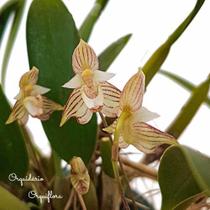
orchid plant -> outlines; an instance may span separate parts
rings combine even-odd
[[[61,0],[33,0],[27,13],[26,36],[29,65],[31,69],[23,74],[19,81],[19,91],[15,98],[15,102],[11,109],[7,99],[4,86],[7,66],[10,54],[24,9],[25,0],[8,0],[0,9],[0,43],[2,39],[6,24],[9,20],[13,22],[3,61],[0,94],[0,204],[0,210],[27,210],[31,209],[50,210],[120,210],[157,209],[141,190],[137,193],[130,183],[136,178],[142,180],[146,178],[160,186],[159,191],[162,197],[161,210],[189,209],[196,209],[209,208],[210,184],[209,180],[210,158],[193,149],[180,144],[179,137],[190,122],[198,109],[203,102],[209,104],[208,94],[210,83],[210,76],[198,86],[194,86],[188,81],[183,79],[172,73],[161,71],[165,75],[171,78],[192,92],[189,99],[167,129],[163,130],[152,126],[152,121],[161,116],[149,110],[143,106],[143,99],[146,88],[159,70],[167,57],[172,46],[182,34],[194,18],[202,6],[205,0],[198,0],[192,11],[164,43],[153,53],[144,66],[139,67],[137,72],[129,78],[121,90],[110,81],[115,75],[106,71],[130,39],[131,34],[124,36],[111,44],[99,56],[94,50],[95,46],[90,46],[88,40],[96,22],[109,1],[105,0],[96,0],[95,5],[79,29],[75,25],[73,17]],[[30,133],[29,116],[41,121],[46,136],[49,141],[51,150],[49,156],[44,155],[42,151],[36,147],[37,139],[33,139],[34,128]],[[133,148],[137,151],[141,158],[135,163],[126,152]],[[15,12],[15,19],[9,18]]]

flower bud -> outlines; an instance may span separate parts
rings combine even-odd
[[[80,157],[73,157],[71,161],[70,162],[71,168],[71,172],[70,179],[73,186],[78,193],[82,195],[87,193],[89,189],[90,182],[90,178],[88,172],[88,171],[84,163]]]

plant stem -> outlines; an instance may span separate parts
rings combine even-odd
[[[136,201],[135,202],[136,206],[143,209],[148,210],[150,209],[146,206]],[[131,199],[127,198],[126,199],[128,202],[133,203],[133,201]]]
[[[119,174],[119,171],[117,161],[118,157],[116,160],[112,158],[112,164],[114,172],[115,177],[116,177],[118,182],[121,195],[121,198],[124,206],[126,210],[130,210],[128,203],[125,198],[124,193],[123,186],[122,186]],[[108,127],[108,124],[105,118],[101,112],[99,112],[99,114],[102,120],[104,127]],[[113,148],[114,144],[113,146],[112,136],[110,135],[109,135],[109,138]],[[118,150],[118,147],[116,147],[114,148]],[[134,201],[134,205],[135,207],[135,203]],[[118,151],[117,154],[118,156]],[[115,144],[116,146],[116,143]]]
[[[80,205],[81,203],[82,210],[87,210],[85,203],[82,196],[80,195],[82,194],[77,193],[79,199]]]
[[[133,198],[132,191],[130,187],[129,181],[127,176],[124,170],[123,165],[121,161],[121,159],[119,155],[118,159],[122,173],[124,176],[126,183],[126,184],[128,188],[129,195],[134,206],[134,209],[137,210],[138,210],[137,207],[135,199]]]
[[[74,189],[72,189],[68,200],[65,206],[64,210],[68,210],[70,207],[73,201],[74,193],[75,193]]]
[[[53,162],[54,162],[55,174],[60,177],[62,177],[61,161],[61,159],[54,150],[52,150]]]
[[[44,180],[44,181],[40,183],[43,183],[46,188],[49,189],[48,179],[45,174],[44,171],[44,170],[40,162],[37,157],[36,152],[34,148],[34,146],[30,137],[28,133],[28,131],[26,127],[22,126],[21,129],[23,133],[25,142],[27,146],[28,152],[31,157],[32,160],[35,165],[36,169],[40,172],[41,175]]]
[[[136,170],[141,172],[142,173],[149,175],[149,178],[150,176],[153,180],[157,180],[157,171],[154,169],[144,164],[140,163],[136,163],[129,160],[125,158],[121,158],[122,163]]]

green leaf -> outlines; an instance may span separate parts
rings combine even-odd
[[[161,45],[152,55],[146,63],[142,68],[142,69],[146,76],[145,81],[145,85],[147,86],[151,80],[160,68],[163,63],[167,57],[169,53],[171,47],[175,42],[182,34],[191,22],[198,12],[203,4],[205,0],[197,0],[197,2],[194,8],[191,12],[187,17],[178,27],[169,37],[166,41],[166,42]]]
[[[30,209],[27,205],[12,194],[8,191],[2,187],[0,185],[0,196],[1,200],[0,205],[0,210],[30,210]]]
[[[30,66],[35,66],[40,69],[39,84],[50,88],[51,90],[47,96],[58,103],[63,104],[67,101],[69,94],[69,90],[61,87],[66,82],[74,75],[72,70],[71,59],[72,54],[79,41],[79,37],[75,25],[73,18],[64,5],[61,0],[34,0],[30,8],[27,21],[27,43],[29,60]],[[59,127],[61,117],[61,113],[58,112],[53,114],[49,120],[43,123],[44,130],[53,148],[59,156],[69,162],[70,159],[74,156],[80,156],[87,164],[91,157],[95,147],[97,128],[96,116],[95,115],[88,125],[80,125],[73,119],[67,122],[63,127]]]
[[[106,71],[112,63],[120,53],[126,45],[129,40],[131,36],[131,34],[129,34],[127,35],[122,37],[111,44],[100,54],[98,58],[99,58],[100,70]]]
[[[82,24],[79,30],[79,33],[81,37],[84,41],[88,41],[89,38],[93,29],[95,24],[99,18],[104,9],[109,1],[110,0],[96,0],[94,5],[93,7]]]
[[[11,111],[10,107],[4,94],[1,87],[0,88],[0,99],[1,103],[0,110],[0,146],[0,180],[8,181],[8,175],[12,173],[17,173],[18,177],[22,177],[26,174],[28,167],[28,158],[27,153],[24,142],[24,138],[22,133],[17,123],[14,123],[7,125],[5,123]],[[1,199],[3,198],[0,195]]]
[[[15,15],[12,24],[9,36],[6,47],[5,51],[2,65],[1,80],[3,86],[4,86],[6,74],[6,71],[10,56],[15,40],[23,14],[25,4],[25,0],[18,0],[15,4],[13,9],[15,9]],[[11,5],[9,11],[7,9],[7,12],[11,11]],[[9,14],[6,14],[7,18],[9,17]],[[14,0],[13,2],[15,2]]]
[[[171,72],[166,71],[162,70],[161,70],[158,72],[165,76],[169,78],[186,89],[187,91],[188,89],[191,93],[196,87],[194,84],[187,80]],[[205,102],[208,106],[209,108],[210,106],[210,98],[208,97],[206,97]]]
[[[114,174],[114,172],[112,162],[112,153],[111,155],[112,148],[111,150],[112,146],[111,143],[108,137],[105,137],[101,139],[100,144],[100,149],[102,160],[102,168],[104,172],[108,175],[113,178],[115,177]]]
[[[17,5],[18,0],[11,0],[7,2],[0,8],[0,45],[3,38],[3,35],[7,25],[8,21],[9,18],[12,13],[15,9]]]
[[[168,128],[167,127],[167,132],[177,138],[181,135],[184,130],[188,125],[196,113],[199,108],[207,97],[210,83],[210,78],[209,78],[206,80],[197,87],[195,88],[190,97],[179,113]]]
[[[189,148],[185,146],[172,146],[165,152],[161,160],[159,170],[159,183],[162,195],[162,210],[165,210],[172,209],[170,210],[187,209],[183,207],[189,204],[191,199],[191,202],[195,196],[203,192],[208,195],[210,195],[210,159],[199,152]],[[182,208],[179,207],[182,206]]]

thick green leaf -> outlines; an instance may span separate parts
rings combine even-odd
[[[158,72],[165,76],[169,78],[186,89],[187,91],[188,89],[191,93],[196,87],[194,84],[187,80],[173,73],[167,71],[161,70]],[[209,108],[210,106],[210,99],[208,96],[205,100],[205,102],[208,106]]]
[[[12,194],[8,191],[2,187],[0,185],[0,201],[1,199],[0,206],[0,210],[30,210],[30,209],[27,205]]]
[[[210,78],[209,78],[202,83],[196,88],[195,88],[190,97],[186,103],[168,128],[167,127],[167,132],[177,138],[181,135],[184,130],[188,125],[206,98],[208,94],[210,82]]]
[[[24,142],[24,138],[20,129],[17,123],[13,123],[8,125],[4,125],[11,111],[10,107],[4,94],[1,87],[0,88],[0,99],[1,103],[0,110],[0,160],[0,180],[3,180],[8,181],[8,175],[12,173],[16,173],[19,177],[23,177],[26,173],[28,168],[28,158],[27,153]]]
[[[74,75],[71,64],[71,56],[75,47],[79,43],[79,38],[73,18],[64,5],[61,0],[34,0],[30,8],[27,21],[27,44],[30,67],[35,66],[40,69],[39,84],[51,88],[50,92],[47,96],[59,103],[63,104],[67,101],[69,94],[69,90],[61,87],[66,82]],[[60,128],[59,125],[61,118],[61,113],[54,113],[49,120],[43,123],[44,130],[53,148],[60,157],[68,161],[74,156],[79,156],[87,163],[90,159],[95,147],[96,135],[97,128],[96,117],[94,116],[90,123],[86,125],[79,125],[74,119],[67,122],[64,126]]]
[[[80,35],[83,40],[88,41],[89,38],[93,29],[95,24],[99,18],[104,9],[109,1],[110,0],[96,0],[96,1],[93,7],[82,24],[79,30]]]
[[[13,9],[15,9],[15,15],[12,24],[9,36],[6,47],[4,55],[3,63],[2,64],[1,81],[4,86],[6,74],[6,71],[10,56],[15,40],[21,21],[24,9],[25,4],[25,0],[18,0],[15,4],[15,5]],[[9,14],[5,15],[8,16],[7,19],[9,16]]]
[[[18,0],[11,0],[7,2],[0,8],[0,45],[3,38],[3,35],[7,25],[8,21],[8,20],[10,16],[16,8],[17,6]]]
[[[199,152],[189,148],[185,146],[172,146],[165,152],[161,160],[159,170],[159,184],[161,189],[162,197],[162,210],[185,209],[184,206],[189,205],[189,201],[194,197],[199,194],[203,192],[210,196],[210,159]],[[182,208],[179,208],[181,204]]]
[[[100,70],[106,71],[119,54],[125,46],[129,40],[131,36],[131,34],[129,34],[127,35],[122,37],[111,44],[100,54],[98,58],[99,58]]]
[[[194,8],[190,14],[187,17],[178,27],[169,37],[166,41],[166,42],[161,45],[152,55],[146,63],[142,68],[142,69],[146,76],[145,83],[146,87],[148,85],[151,80],[160,68],[163,63],[167,57],[169,53],[171,47],[174,43],[182,34],[191,22],[198,12],[203,4],[205,0],[197,0],[197,2]]]

